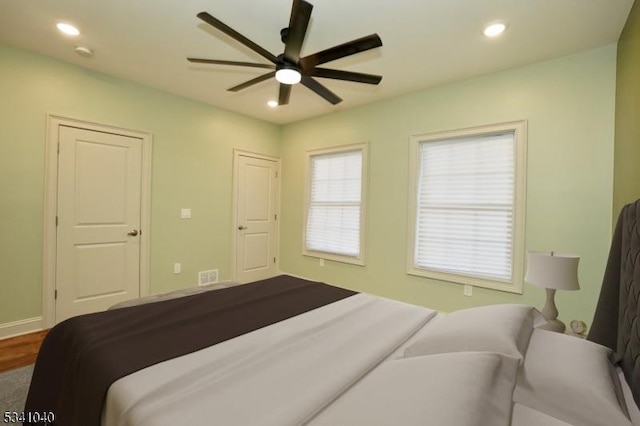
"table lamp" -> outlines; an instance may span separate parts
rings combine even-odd
[[[545,288],[546,292],[546,301],[541,313],[547,321],[547,323],[537,328],[563,333],[565,330],[565,324],[557,319],[558,313],[554,300],[556,290],[580,290],[577,273],[580,256],[564,253],[544,252],[528,251],[527,256],[528,263],[525,281],[535,286]]]

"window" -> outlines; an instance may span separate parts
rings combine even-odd
[[[522,293],[522,272],[524,241],[524,222],[526,122],[518,122],[459,131],[411,137],[412,183],[410,202],[410,234],[408,268],[410,274],[518,293]]]
[[[364,231],[365,205],[364,200],[366,177],[367,144],[361,144],[308,152],[307,199],[303,254],[350,263],[364,264]]]

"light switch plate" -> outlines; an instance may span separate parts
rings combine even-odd
[[[469,285],[464,285],[464,288],[463,292],[465,296],[471,297],[472,295],[473,290],[473,286]]]
[[[183,219],[190,219],[191,217],[191,209],[189,208],[182,208],[181,211],[181,216],[179,216]]]

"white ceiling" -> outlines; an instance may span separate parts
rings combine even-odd
[[[277,99],[278,83],[272,79],[236,93],[228,92],[228,88],[265,73],[263,69],[191,64],[185,60],[186,56],[267,63],[265,59],[199,20],[195,15],[204,10],[276,55],[285,50],[278,34],[289,21],[292,0],[0,0],[0,42],[24,48],[79,65],[275,123],[286,123],[341,110],[449,82],[565,55],[617,42],[634,0],[414,0],[309,0],[314,6],[302,56],[376,32],[383,40],[383,47],[328,63],[323,67],[384,75],[379,86],[323,79],[319,80],[344,100],[340,105],[333,106],[301,85],[294,86],[289,105],[273,109],[266,106],[268,100]],[[496,20],[507,20],[508,30],[500,39],[488,39],[481,34],[484,24]],[[61,35],[54,27],[59,20],[75,24],[83,32],[76,39]],[[86,46],[94,50],[94,57],[84,58],[74,52],[75,46]]]

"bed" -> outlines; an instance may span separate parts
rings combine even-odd
[[[640,236],[638,232],[638,202],[624,207],[616,228],[599,303],[588,340],[537,329],[542,320],[539,312],[530,306],[509,304],[475,308],[444,314],[425,308],[285,275],[258,282],[72,318],[54,327],[44,340],[35,368],[25,410],[56,425],[151,426],[194,424],[229,425],[428,425],[493,426],[639,425],[637,404],[640,394],[640,370],[636,364],[640,348],[637,325],[640,288]]]

